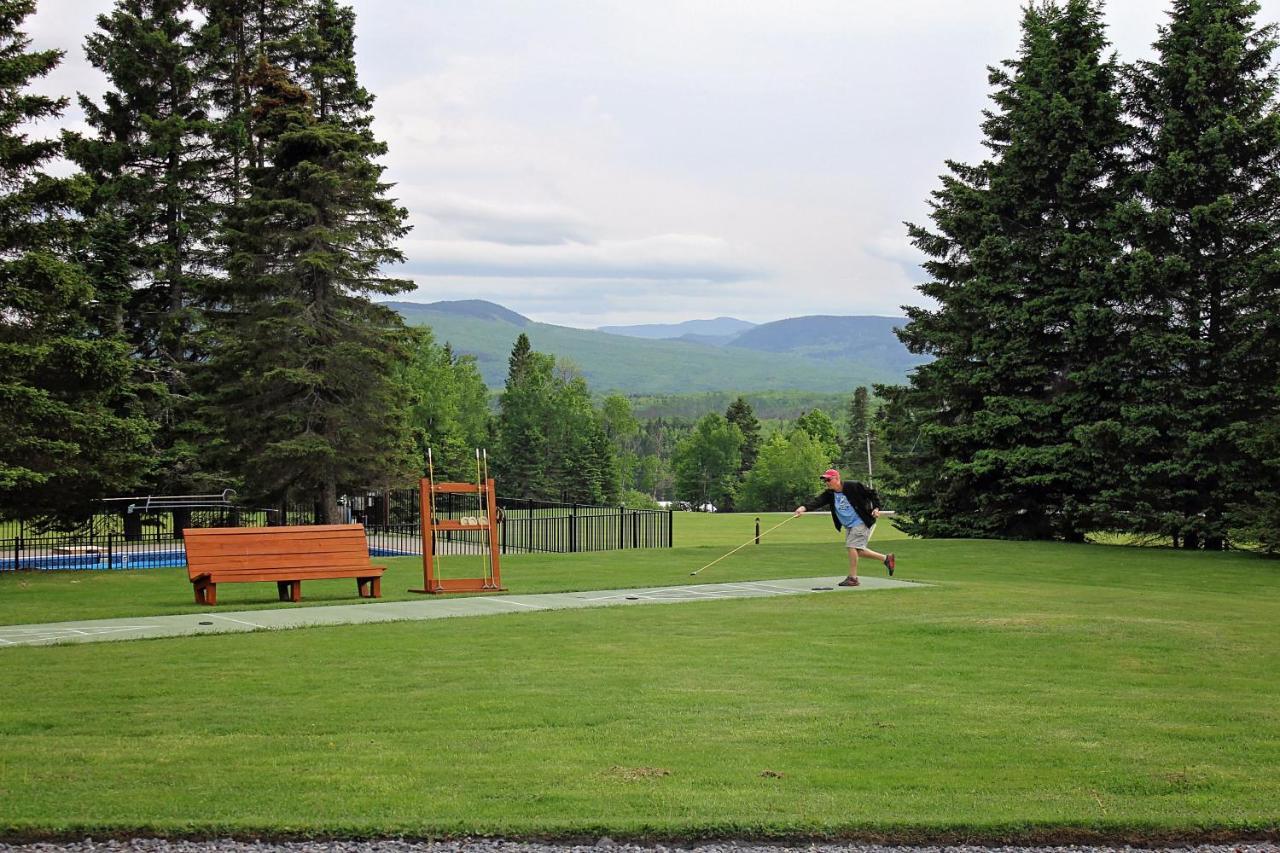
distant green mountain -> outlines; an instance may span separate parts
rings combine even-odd
[[[728,338],[754,327],[755,324],[729,317],[719,317],[709,320],[694,320],[673,324],[651,324],[599,327],[598,331],[620,335],[657,339],[684,339],[697,340],[703,338]]]
[[[838,316],[817,315],[791,318],[759,325],[736,335],[726,346],[764,352],[795,354],[825,362],[830,359],[838,360],[852,357],[861,364],[875,365],[893,373],[905,376],[910,369],[928,361],[926,357],[912,354],[896,336],[893,330],[906,324],[907,319],[873,316]]]
[[[632,394],[680,394],[719,391],[738,392],[785,390],[844,393],[861,384],[904,381],[905,372],[886,365],[882,359],[864,359],[855,352],[818,361],[786,351],[761,351],[735,346],[724,347],[694,342],[638,338],[538,323],[493,303],[471,300],[460,302],[415,303],[391,302],[384,303],[400,313],[408,324],[430,326],[439,342],[449,342],[456,352],[474,355],[485,381],[495,389],[505,382],[511,348],[519,333],[527,334],[534,349],[571,361],[584,374],[593,391]]]

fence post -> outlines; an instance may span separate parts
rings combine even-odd
[[[113,540],[114,534],[110,531],[107,532],[107,569],[110,570],[113,568]]]
[[[19,535],[14,540],[14,572],[18,571],[21,567],[20,562],[20,556],[22,548],[22,543],[23,539],[22,532],[23,532],[21,526],[19,529]]]
[[[756,516],[755,521],[755,536],[754,541],[756,545],[760,545],[760,537],[761,533],[760,518]]]
[[[571,510],[571,514],[569,520],[569,553],[577,553],[577,531],[578,503],[573,503]]]
[[[619,505],[618,512],[618,548],[623,550],[626,546],[625,525],[625,505]]]
[[[673,516],[674,510],[668,508],[667,513],[667,547],[673,547]]]

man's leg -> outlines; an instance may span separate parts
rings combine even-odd
[[[896,564],[895,555],[891,554],[885,555],[866,548],[857,549],[862,556],[876,559],[883,563],[887,569],[890,576],[893,575]]]
[[[854,548],[848,548],[849,560],[849,572],[847,578],[840,582],[840,586],[856,586],[860,585],[857,574],[858,556],[858,549]]]

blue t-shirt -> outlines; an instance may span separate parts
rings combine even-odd
[[[863,522],[856,512],[847,498],[841,491],[834,494],[834,505],[837,518],[843,527],[851,529],[863,524]]]

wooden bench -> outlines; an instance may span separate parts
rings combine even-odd
[[[188,528],[184,534],[189,578],[193,584],[196,604],[216,605],[216,587],[217,583],[273,581],[277,583],[280,600],[299,601],[302,580],[354,577],[359,597],[381,597],[380,581],[386,567],[371,565],[364,528],[358,524],[249,528]]]

